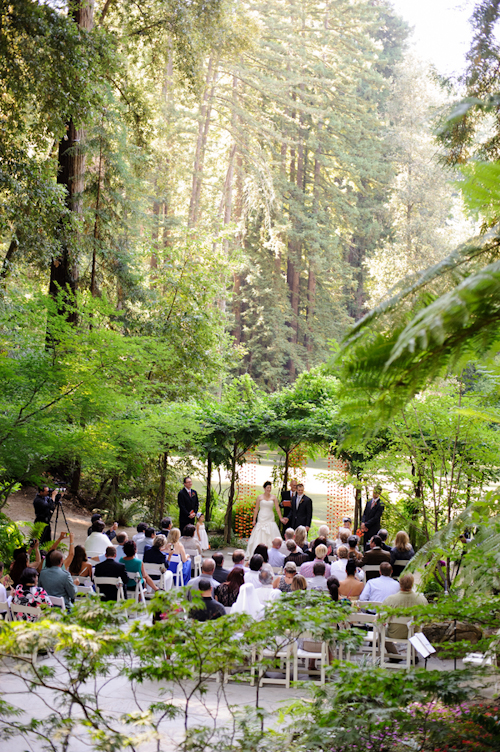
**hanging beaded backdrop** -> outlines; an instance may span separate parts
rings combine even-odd
[[[352,486],[341,484],[347,475],[347,468],[345,463],[331,454],[328,454],[328,476],[327,499],[327,523],[330,529],[331,534],[335,535],[344,517],[349,516],[353,519],[354,509],[354,492]]]
[[[238,479],[236,500],[234,505],[235,515],[235,533],[238,538],[245,539],[250,537],[251,532],[256,499],[260,492],[256,488],[256,474],[257,456],[255,451],[250,450],[245,455],[245,463],[239,466],[238,471]]]

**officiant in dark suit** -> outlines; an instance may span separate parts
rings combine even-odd
[[[192,487],[192,479],[187,475],[183,480],[184,484],[183,488],[179,491],[178,496],[179,518],[179,527],[182,536],[185,526],[193,522],[199,507],[197,492]]]
[[[293,478],[290,482],[290,490],[285,490],[281,492],[281,501],[279,505],[282,511],[282,516],[287,519],[290,515],[291,504],[292,498],[296,497],[297,489],[297,480]],[[284,533],[288,525],[280,523],[280,527],[283,539],[284,537]]]
[[[288,518],[286,526],[295,529],[302,525],[309,531],[312,519],[312,499],[304,494],[304,485],[301,483],[297,484],[296,494],[291,497],[291,506],[288,513],[285,510],[285,514]]]
[[[381,486],[376,485],[373,490],[372,499],[368,501],[361,519],[361,529],[363,533],[364,547],[365,551],[370,548],[370,541],[373,536],[376,535],[381,527],[381,519],[384,509],[384,504],[382,503],[380,495],[382,490]]]

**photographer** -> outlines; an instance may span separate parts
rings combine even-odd
[[[46,526],[43,531],[39,541],[41,545],[51,539],[51,531],[50,524],[52,515],[58,503],[60,503],[61,494],[56,489],[51,490],[45,485],[37,494],[33,502],[35,514],[35,522],[45,523]]]

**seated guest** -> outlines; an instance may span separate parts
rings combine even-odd
[[[199,589],[199,583],[202,579],[207,580],[211,583],[210,584],[214,591],[219,587],[218,581],[214,579],[213,575],[215,568],[215,562],[210,558],[206,558],[202,560],[201,575],[189,581],[189,588],[195,590]]]
[[[336,541],[329,538],[330,532],[328,525],[320,525],[318,532],[318,538],[322,538],[325,539],[328,551],[328,555],[332,554],[336,546]]]
[[[167,541],[165,535],[159,534],[153,538],[153,545],[146,548],[145,549],[143,557],[143,562],[146,563],[164,565],[166,564],[167,556],[163,550]]]
[[[416,605],[427,605],[427,600],[424,595],[413,592],[414,577],[410,574],[403,574],[400,578],[397,592],[385,598],[383,605],[391,608],[398,607],[404,608]],[[388,624],[387,631],[387,637],[394,638],[406,639],[408,635],[407,625],[403,624]]]
[[[337,554],[338,558],[337,561],[333,562],[330,567],[331,575],[334,575],[340,582],[346,579],[346,567],[348,560],[348,550],[346,546],[339,546],[337,549]]]
[[[359,540],[358,535],[350,535],[347,542],[348,548],[348,559],[354,560],[358,566],[361,565],[363,558],[363,553],[359,552],[358,548]]]
[[[276,537],[272,542],[272,548],[268,549],[268,563],[272,566],[270,567],[278,568],[283,566],[285,556],[280,550],[283,542],[280,537]]]
[[[166,517],[161,520],[159,534],[163,534],[166,538],[167,537],[169,532],[172,527],[172,521],[170,517]]]
[[[153,546],[153,542],[156,534],[154,527],[148,527],[145,532],[145,536],[143,542],[141,540],[142,550],[143,555],[145,551]],[[138,553],[141,553],[139,544],[138,546]]]
[[[390,554],[387,552],[382,550],[381,545],[382,541],[377,534],[370,539],[369,548],[365,553],[363,557],[362,564],[363,566],[370,565],[379,565],[383,562],[390,562]],[[367,581],[378,576],[378,572],[373,571],[366,572],[366,579]]]
[[[244,583],[244,571],[239,567],[234,567],[229,573],[226,581],[219,586],[216,592],[216,597],[219,603],[226,607],[231,607],[236,602],[240,588]]]
[[[12,600],[12,604],[32,607],[39,607],[42,603],[51,607],[51,602],[46,592],[43,588],[38,586],[38,581],[39,575],[37,569],[30,567],[26,567],[21,574],[19,578],[19,582],[13,591]],[[22,619],[31,622],[36,620],[36,616],[29,614],[22,614]]]
[[[224,561],[224,557],[222,553],[217,552],[212,555],[212,559],[214,560],[215,564],[215,569],[213,575],[213,579],[220,583],[226,582],[230,570],[223,568]]]
[[[63,568],[69,571],[69,567],[72,563],[74,552],[74,534],[62,531],[47,552],[45,559],[37,566],[39,573],[42,567],[49,568],[52,566],[51,557],[53,551],[57,550],[62,540],[69,536],[69,548],[63,563]]]
[[[329,593],[332,600],[336,602],[339,600],[339,587],[340,585],[338,579],[332,575],[327,580],[327,588]]]
[[[100,513],[93,513],[91,517],[91,523],[87,531],[87,537],[90,536],[93,530],[93,526],[94,522],[101,520],[102,520],[102,514]]]
[[[378,531],[378,535],[381,540],[381,549],[390,553],[391,551],[391,547],[386,543],[388,536],[388,532],[386,529],[382,529]]]
[[[400,560],[410,561],[415,554],[408,537],[407,533],[403,531],[399,531],[396,536],[395,545],[390,551],[390,562],[393,567],[393,572],[395,577],[399,577],[405,566],[399,565],[395,566],[395,561]]]
[[[249,571],[245,573],[244,579],[245,583],[250,582],[253,584],[256,589],[261,587],[259,577],[259,573],[261,569],[264,562],[262,556],[259,554],[254,554],[251,558],[249,564]]]
[[[172,561],[175,562],[181,561],[190,563],[190,559],[187,555],[183,545],[181,542],[180,530],[174,527],[170,531],[166,543],[166,551],[168,555],[168,562]]]
[[[287,546],[287,541],[295,539],[295,530],[292,528],[286,528],[284,536],[284,540],[280,549],[280,552],[286,557],[289,553]],[[299,548],[300,552],[303,551]]]
[[[135,590],[136,586],[136,579],[131,577],[129,575],[139,574],[141,582],[142,583],[146,582],[155,592],[159,589],[152,579],[145,571],[143,561],[142,561],[136,557],[137,546],[135,540],[125,542],[123,547],[125,556],[120,561],[120,563],[124,564],[129,576],[126,584],[126,589]]]
[[[327,553],[324,558],[325,564],[329,564],[328,553],[328,549],[327,545],[326,538],[317,537],[309,546],[307,552],[308,558],[306,563],[313,563],[315,559],[315,552],[316,548],[320,545],[324,545],[327,550]]]
[[[326,567],[324,561],[316,561],[313,566],[313,576],[307,580],[307,588],[310,590],[326,590],[327,588],[326,580],[325,575]]]
[[[203,607],[194,606],[189,612],[189,616],[194,619],[202,622],[219,618],[220,616],[225,615],[225,608],[219,603],[212,598],[211,585],[209,580],[201,578],[199,582],[199,591],[203,601]]]
[[[9,573],[13,586],[16,587],[21,581],[21,576],[26,568],[31,568],[30,561],[31,552],[34,551],[36,556],[33,566],[38,571],[41,566],[42,562],[39,549],[39,541],[36,540],[33,546],[27,549],[24,546],[15,550],[13,554],[13,560],[10,566]]]
[[[324,562],[327,555],[327,546],[322,543],[319,544],[314,547],[315,560],[311,562],[305,562],[300,567],[300,574],[306,578],[313,577],[313,572],[314,564],[318,562],[323,562],[325,565],[325,576],[329,577],[331,572],[330,569],[330,565]]]
[[[91,578],[92,574],[92,566],[87,558],[87,554],[84,547],[80,545],[77,545],[74,551],[74,555],[68,571],[73,576],[84,578]]]
[[[88,557],[97,559],[101,555],[105,554],[106,549],[109,545],[109,538],[103,533],[105,526],[101,520],[96,520],[92,526],[92,531],[85,542],[84,547]]]
[[[122,580],[125,596],[125,590],[128,579],[127,569],[123,563],[120,563],[115,560],[117,555],[116,547],[112,546],[108,546],[106,550],[106,557],[104,561],[99,563],[95,566],[94,576],[98,578],[119,578]],[[117,601],[117,587],[113,585],[99,585],[99,591],[103,600],[108,601]]]
[[[281,596],[281,590],[273,588],[274,575],[269,565],[263,564],[263,565],[259,572],[259,583],[260,587],[255,591],[260,602],[264,605],[271,601],[273,601]]]
[[[383,602],[389,596],[394,594],[399,591],[399,587],[398,582],[392,579],[392,568],[389,562],[382,562],[380,565],[380,576],[368,580],[359,598],[360,601]]]
[[[232,608],[232,613],[245,613],[257,620],[261,619],[264,613],[264,608],[257,596],[257,592],[252,583],[244,583],[241,587],[237,599]]]
[[[124,543],[128,540],[128,536],[126,532],[117,533],[115,546],[116,550],[116,560],[118,561],[124,556],[123,547]]]
[[[245,571],[243,572],[248,572],[249,570],[244,564],[245,556],[245,552],[241,549],[237,549],[233,552],[232,559],[233,563],[233,567],[240,567]]]
[[[345,570],[346,578],[340,582],[339,589],[339,595],[344,598],[358,598],[364,589],[364,583],[355,578],[357,567],[355,561],[350,558],[347,562]]]
[[[147,523],[142,522],[137,525],[136,531],[137,529],[137,533],[135,534],[134,535],[132,539],[138,544],[138,542],[142,540],[145,536],[145,531],[148,527]]]
[[[294,562],[298,568],[303,563],[308,560],[308,555],[301,552],[298,548],[294,540],[287,540],[286,547],[287,545],[288,554],[283,561],[285,565],[289,562]]]
[[[296,564],[292,561],[285,563],[284,567],[284,571],[282,575],[277,576],[274,580],[273,584],[273,588],[276,588],[283,592],[290,592],[293,578],[297,573],[297,568]]]
[[[69,572],[62,568],[64,560],[62,552],[55,550],[50,554],[51,566],[47,568],[43,568],[40,574],[39,581],[40,586],[46,591],[49,596],[63,597],[67,608],[71,608],[71,606],[76,594],[76,587]],[[103,523],[93,523],[100,524],[104,527]]]
[[[295,574],[292,581],[291,586],[291,592],[294,592],[298,590],[307,590],[307,582],[306,578],[299,574]]]
[[[7,602],[7,594],[5,586],[2,580],[4,571],[4,566],[3,562],[0,561],[0,602],[5,603],[3,602]]]
[[[194,525],[189,524],[184,527],[182,533],[182,537],[180,538],[180,542],[183,546],[186,554],[192,558],[197,555],[202,555],[202,549],[200,543],[197,538],[194,537],[196,529]]]
[[[307,531],[305,527],[301,525],[296,528],[295,533],[294,539],[298,549],[305,553],[307,552],[309,547],[307,540]]]
[[[253,553],[261,555],[263,560],[263,563],[269,563],[268,551],[267,547],[263,544],[258,544],[260,545],[257,545]]]

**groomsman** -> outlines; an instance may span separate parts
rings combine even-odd
[[[288,519],[285,520],[286,526],[295,529],[300,526],[304,526],[308,532],[309,530],[312,518],[312,499],[304,494],[304,485],[300,482],[297,486],[297,490],[296,495],[291,498],[291,505],[289,513],[285,512],[285,514],[288,514]]]
[[[192,487],[192,480],[189,475],[183,479],[184,487],[178,492],[179,522],[179,528],[182,534],[185,526],[190,523],[194,524],[195,517],[199,507],[197,492]]]

